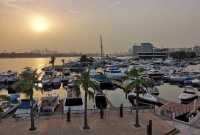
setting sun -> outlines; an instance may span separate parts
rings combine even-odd
[[[44,32],[48,30],[50,25],[49,22],[46,18],[42,17],[34,17],[36,18],[32,18],[31,23],[31,28],[36,32]]]

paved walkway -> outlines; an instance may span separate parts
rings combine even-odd
[[[169,121],[167,122],[171,125],[174,125],[178,130],[179,128],[180,133],[176,134],[179,135],[200,135],[200,129],[191,127],[188,125],[186,125],[181,123]]]
[[[83,118],[82,115],[77,116],[73,115],[70,123],[66,122],[66,117],[60,115],[44,117],[41,117],[38,119],[36,121],[37,130],[32,132],[28,130],[30,126],[30,121],[28,120],[21,120],[17,121],[11,118],[7,119],[4,119],[0,124],[0,135],[146,135],[145,131],[146,129],[146,125],[148,120],[153,120],[153,135],[162,135],[167,132],[173,129],[174,128],[170,124],[163,120],[162,120],[154,115],[150,112],[140,112],[140,117],[141,127],[139,128],[135,128],[134,125],[134,121],[135,121],[134,117],[134,113],[129,112],[125,112],[124,117],[125,118],[120,118],[119,116],[119,112],[115,111],[108,111],[110,112],[105,112],[105,116],[104,120],[99,118],[99,113],[90,112],[89,115],[89,124],[91,128],[91,129],[87,131],[83,131],[81,128],[83,122]]]

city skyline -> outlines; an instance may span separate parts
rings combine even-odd
[[[99,35],[103,34],[103,42],[106,52],[126,52],[128,48],[136,42],[152,42],[155,46],[163,48],[166,47],[173,48],[192,47],[199,44],[200,27],[198,27],[200,20],[200,16],[198,12],[200,8],[200,1],[196,0],[167,0],[122,0],[104,0],[100,1],[96,0],[91,1],[89,0],[56,0],[6,0],[0,0],[0,27],[1,31],[0,50],[15,51],[27,51],[37,49],[47,49],[68,52],[84,52],[88,53],[93,52],[100,52]],[[40,33],[33,31],[30,27],[30,21],[34,19],[35,16],[39,16],[46,19],[42,23],[46,28],[41,26],[41,21],[34,22],[37,31],[47,29],[47,25],[48,23],[48,30]]]

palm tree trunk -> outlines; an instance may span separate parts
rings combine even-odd
[[[30,114],[31,120],[31,126],[29,130],[34,131],[32,130],[36,130],[36,129],[34,121],[34,114],[33,110],[34,112],[33,103],[33,89],[29,90],[31,91],[30,96],[31,112]]]
[[[139,102],[138,103],[139,95],[139,88],[136,88],[136,114],[135,119],[136,117],[135,126],[136,127],[140,127],[139,120],[139,112],[138,108]]]
[[[87,113],[87,99],[88,91],[88,87],[85,91],[85,97],[84,101],[85,99],[84,110],[84,122],[83,129],[90,129],[89,124],[88,126]]]

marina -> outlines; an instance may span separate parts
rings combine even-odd
[[[90,62],[91,67],[89,75],[92,82],[97,85],[96,90],[100,89],[103,94],[95,94],[93,99],[88,98],[88,111],[97,111],[103,109],[112,111],[117,110],[123,105],[124,110],[130,111],[135,109],[137,95],[134,91],[126,95],[123,80],[126,74],[133,69],[144,69],[143,75],[148,81],[147,86],[142,88],[138,100],[140,105],[139,110],[148,110],[156,107],[155,114],[173,121],[176,121],[187,124],[193,121],[193,123],[197,123],[199,115],[200,104],[199,95],[198,80],[200,73],[199,69],[200,65],[187,65],[183,67],[176,67],[177,64],[174,60],[174,64],[170,63],[170,67],[163,62],[153,61],[152,60],[142,61],[133,60],[129,57],[123,58],[117,57],[104,58],[104,67],[101,63],[101,59],[97,58],[92,58],[93,62]],[[14,81],[12,83],[8,83],[8,81],[1,81],[1,85],[0,95],[5,96],[10,96],[11,93],[19,96],[18,103],[12,111],[13,115],[9,112],[7,117],[6,117],[5,113],[3,117],[11,118],[12,115],[15,118],[24,118],[30,116],[30,103],[27,96],[22,93],[18,93],[15,88],[10,86],[19,80],[20,72],[33,69],[38,69],[39,76],[38,87],[43,90],[41,91],[34,90],[33,95],[35,103],[35,113],[41,117],[52,115],[64,114],[67,115],[69,111],[73,114],[83,114],[84,110],[85,92],[81,89],[80,93],[77,93],[76,79],[82,71],[84,67],[88,67],[86,63],[80,62],[78,57],[70,58],[57,58],[54,62],[54,64],[48,63],[53,59],[41,58],[28,59],[31,61],[27,66],[28,61],[27,59],[7,59],[8,63],[16,61],[19,65],[14,69],[8,64],[6,68],[0,66],[2,73],[1,80],[4,78],[9,78]],[[192,124],[191,126],[195,127],[198,125]],[[0,61],[5,61],[5,59],[0,59]],[[65,63],[63,63],[63,59],[65,59]],[[32,64],[35,60],[35,65]],[[2,105],[6,103],[1,102]],[[20,66],[20,60],[22,64]]]

